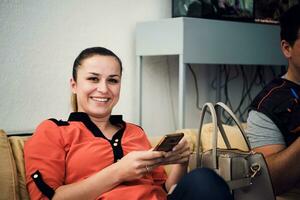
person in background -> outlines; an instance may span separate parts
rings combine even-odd
[[[110,114],[118,101],[121,87],[122,65],[120,58],[111,51],[102,47],[93,47],[83,50],[75,60],[73,66],[73,73],[70,83],[73,96],[73,111],[67,121],[52,119],[45,120],[39,125],[31,138],[25,143],[24,152],[26,176],[26,183],[31,199],[102,199],[117,200],[121,199],[142,200],[156,200],[205,199],[226,200],[232,198],[228,187],[224,180],[214,172],[208,169],[197,169],[186,175],[190,153],[189,144],[184,137],[170,152],[154,151],[145,133],[141,127],[122,120],[122,116]],[[174,164],[168,177],[162,165]],[[174,189],[172,193],[170,188]]]
[[[280,17],[281,39],[281,49],[288,63],[287,72],[282,76],[271,81],[256,97],[250,106],[250,110],[247,122],[247,133],[251,146],[254,151],[263,153],[266,159],[276,195],[284,194],[287,195],[292,194],[298,196],[291,199],[300,199],[300,126],[300,36],[300,5],[298,4],[289,9]],[[291,193],[285,193],[289,191]]]

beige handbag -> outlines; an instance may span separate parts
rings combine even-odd
[[[275,198],[271,181],[265,160],[262,154],[252,152],[250,149],[249,143],[242,126],[240,124],[232,111],[223,103],[220,102],[216,104],[208,103],[204,104],[203,109],[201,114],[196,155],[195,158],[195,163],[196,167],[205,167],[210,168],[217,172],[228,184],[236,200],[274,200]],[[246,151],[231,148],[230,142],[224,129],[220,117],[221,111],[225,111],[233,120],[237,126],[245,141],[248,150]],[[212,148],[202,152],[201,133],[205,115],[209,109],[210,112],[213,126],[213,131],[210,135],[212,138]],[[224,141],[226,148],[217,148],[218,134],[218,129]]]

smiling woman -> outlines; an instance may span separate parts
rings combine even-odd
[[[94,56],[85,59],[81,64],[77,71],[77,81],[73,77],[71,80],[72,93],[76,94],[77,100],[77,111],[87,113],[89,116],[97,118],[105,121],[109,118],[113,108],[117,103],[119,99],[120,90],[121,82],[121,74],[120,65],[115,57],[109,56],[94,55]]]
[[[31,199],[106,199],[120,199],[131,199],[135,200],[144,199],[159,200],[174,199],[178,200],[183,199],[230,199],[231,195],[224,180],[211,171],[201,169],[186,175],[190,153],[189,144],[184,137],[170,152],[157,151],[153,150],[145,133],[141,127],[122,120],[122,116],[111,115],[113,109],[119,100],[122,72],[122,64],[120,59],[111,51],[102,47],[94,47],[83,50],[76,59],[73,66],[73,75],[70,81],[71,88],[73,95],[73,108],[75,112],[71,113],[67,121],[52,119],[46,120],[39,125],[34,134],[26,143],[24,149],[26,176],[26,183]],[[167,164],[173,164],[172,170],[168,178],[163,167]],[[167,195],[171,187],[179,183],[171,195]],[[211,193],[210,188],[214,188],[217,192]]]
[[[115,82],[118,86],[117,82],[119,82],[120,84],[122,73],[122,63],[119,57],[109,50],[104,48],[90,48],[81,52],[75,60],[73,66],[71,85],[73,93],[72,98],[72,107],[75,112],[79,111],[78,110],[77,97],[75,90],[74,92],[74,87],[76,86],[77,78],[77,74],[79,69],[83,70],[87,73],[86,76],[90,76],[88,78],[90,82],[95,82],[99,81],[101,74],[97,73],[98,69],[97,68],[97,64],[102,65],[102,69],[106,67],[105,65],[109,65],[109,67],[114,68],[115,68],[116,74],[114,74],[110,75],[108,82],[114,83]],[[85,65],[89,67],[91,69],[86,69],[83,67],[79,67],[81,66],[85,66]],[[93,56],[93,59],[89,59],[87,58],[92,58]],[[97,70],[94,73],[93,70]],[[112,61],[111,63],[109,62]]]

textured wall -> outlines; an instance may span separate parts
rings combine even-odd
[[[156,20],[171,17],[171,0],[70,0],[66,1],[56,0],[44,0],[40,1],[34,0],[0,0],[0,95],[0,128],[11,133],[31,131],[44,119],[51,118],[66,119],[70,111],[70,95],[69,82],[73,61],[82,49],[93,46],[104,46],[113,50],[123,60],[124,68],[120,101],[113,113],[123,114],[126,121],[137,122],[136,69],[135,42],[135,27],[137,22]],[[177,115],[178,77],[178,56],[158,56],[144,58],[143,89],[143,128],[150,134],[159,135],[176,129]],[[198,78],[200,105],[207,101],[215,101],[215,91],[211,87],[211,82],[215,77],[216,66],[193,66]],[[200,112],[196,107],[196,97],[195,86],[190,72],[187,68],[186,103],[186,127],[194,128],[199,125]],[[240,98],[242,79],[232,84],[235,88],[230,90],[231,98],[237,103]]]
[[[171,1],[167,0],[108,0],[72,0],[68,1],[54,0],[45,0],[41,1],[31,0],[24,1],[18,0],[1,0],[0,5],[0,61],[1,65],[0,82],[0,128],[10,132],[21,132],[34,129],[43,119],[52,117],[65,119],[70,111],[69,100],[70,93],[69,86],[69,79],[71,75],[71,69],[74,59],[82,49],[92,46],[105,46],[116,52],[124,62],[124,72],[121,99],[115,112],[124,114],[126,119],[130,121],[136,121],[135,90],[135,75],[135,27],[137,22],[171,17]]]

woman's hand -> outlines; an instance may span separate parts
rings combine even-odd
[[[188,141],[184,138],[182,138],[178,144],[170,151],[166,153],[162,164],[166,165],[169,164],[188,164],[190,153],[190,149]]]
[[[182,138],[180,142],[173,148],[173,150],[166,153],[165,156],[163,163],[165,165],[170,164],[174,164],[171,171],[165,184],[167,190],[169,191],[171,187],[178,183],[183,176],[187,173],[188,163],[190,154],[190,150],[188,140],[187,142],[186,138]]]
[[[129,153],[116,163],[117,164],[120,172],[120,176],[121,182],[128,181],[136,179],[138,179],[151,172],[153,169],[161,164],[166,153],[165,152],[153,151],[152,149],[148,151],[134,151]]]

